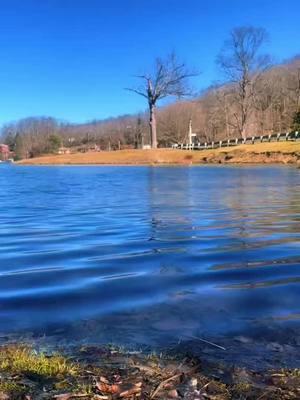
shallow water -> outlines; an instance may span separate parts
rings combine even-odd
[[[210,337],[241,332],[269,335],[271,326],[276,330],[283,327],[298,329],[300,292],[300,171],[295,168],[279,167],[102,167],[21,167],[0,165],[0,333],[30,331],[48,335],[63,332],[64,336],[86,341],[116,341],[128,343],[147,343],[155,345],[193,336]]]

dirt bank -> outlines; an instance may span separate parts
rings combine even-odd
[[[232,147],[209,150],[192,151],[184,150],[161,149],[155,150],[129,150],[92,152],[63,155],[49,155],[20,161],[19,164],[24,165],[107,165],[185,165],[210,163],[217,164],[230,164],[234,163],[243,164],[252,163],[271,164],[275,163],[282,164],[293,164],[300,165],[300,141],[296,142],[285,142],[263,143],[252,145],[243,145]]]
[[[133,400],[142,399],[146,400],[173,399],[200,400],[255,400],[259,399],[286,400],[299,399],[299,388],[300,380],[299,369],[291,370],[285,369],[265,371],[261,373],[232,366],[228,368],[220,364],[210,364],[186,354],[179,354],[130,352],[112,346],[108,347],[84,346],[80,348],[73,348],[66,352],[52,354],[38,351],[33,348],[19,344],[0,347],[0,400],[47,400],[54,399],[67,400],[74,399]]]

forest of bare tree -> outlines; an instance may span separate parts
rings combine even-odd
[[[131,89],[147,98],[150,109],[150,130],[148,112],[88,122],[84,124],[73,124],[60,121],[50,117],[33,117],[9,123],[1,128],[2,141],[9,145],[18,158],[26,158],[57,151],[61,146],[83,151],[94,148],[100,150],[127,148],[139,148],[144,145],[153,143],[153,131],[155,135],[155,146],[166,147],[178,142],[185,142],[187,139],[189,120],[193,122],[193,129],[199,141],[213,141],[231,138],[283,132],[298,129],[300,105],[300,56],[296,56],[292,59],[279,64],[272,64],[270,57],[262,54],[260,48],[264,41],[266,33],[261,29],[249,27],[241,27],[233,30],[217,58],[217,63],[220,69],[220,83],[213,85],[193,98],[182,98],[187,85],[183,86],[180,78],[185,79],[191,75],[183,64],[176,64],[172,58],[167,65],[161,61],[156,66],[156,76],[153,81],[156,86],[149,95],[152,83],[146,75],[142,76],[147,85],[144,92],[139,93],[138,89]],[[169,95],[175,96],[174,101],[170,104],[156,108],[156,101]],[[155,128],[152,124],[155,117]]]

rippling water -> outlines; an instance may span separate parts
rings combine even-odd
[[[80,337],[102,340],[121,339],[133,342],[142,342],[146,339],[151,343],[197,334],[212,335],[242,330],[250,331],[256,327],[290,323],[299,320],[300,281],[300,171],[295,168],[277,167],[47,167],[21,167],[0,165],[0,332],[32,330],[48,333],[60,329],[73,330]]]

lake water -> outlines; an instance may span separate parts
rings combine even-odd
[[[28,331],[47,335],[63,333],[64,338],[71,334],[74,339],[94,342],[109,341],[155,345],[193,336],[211,337],[269,331],[274,326],[274,332],[283,327],[298,329],[300,294],[300,169],[285,167],[221,167],[215,166],[187,167],[22,167],[0,165],[0,333]]]

